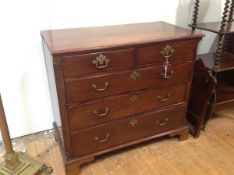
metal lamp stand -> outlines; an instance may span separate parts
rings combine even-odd
[[[35,175],[41,173],[48,174],[52,173],[53,169],[52,168],[38,162],[34,160],[25,154],[23,153],[19,153],[14,151],[13,148],[11,141],[8,127],[2,102],[1,95],[0,93],[0,127],[4,144],[5,146],[6,153],[4,156],[5,161],[1,163],[0,164],[0,175]]]

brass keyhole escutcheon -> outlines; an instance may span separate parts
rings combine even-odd
[[[132,102],[136,102],[138,100],[138,96],[134,94],[135,95],[131,95],[130,98],[130,99]]]
[[[130,78],[135,81],[139,79],[140,75],[137,71],[132,71],[134,72],[130,74]]]

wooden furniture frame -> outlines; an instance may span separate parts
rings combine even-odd
[[[146,23],[87,28],[52,30],[41,31],[50,87],[55,119],[54,127],[56,140],[58,141],[64,160],[66,175],[77,175],[82,164],[93,160],[97,156],[162,136],[179,136],[180,140],[188,139],[189,129],[186,122],[186,114],[192,79],[194,62],[198,44],[204,35],[198,32],[194,32],[163,22]]]
[[[207,122],[214,112],[227,108],[234,105],[234,48],[234,22],[233,18],[234,10],[234,0],[226,0],[223,15],[221,22],[197,23],[199,10],[200,0],[195,0],[195,4],[194,9],[192,23],[190,26],[192,30],[199,29],[215,33],[218,35],[218,39],[217,48],[215,53],[210,53],[199,55],[196,63],[194,76],[192,86],[192,90],[189,103],[188,119],[192,125],[192,132],[195,137],[199,137],[200,132],[205,126]]]

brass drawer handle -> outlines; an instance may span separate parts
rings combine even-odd
[[[172,69],[169,74],[168,71],[162,71],[161,74],[162,78],[167,79],[171,78],[173,76],[174,72]]]
[[[96,68],[100,69],[104,69],[108,67],[108,65],[110,62],[110,61],[105,55],[101,54],[100,55],[96,57],[96,59],[92,61],[92,65],[93,63],[96,67]]]
[[[169,45],[166,46],[166,48],[165,46],[161,52],[162,56],[167,59],[173,56],[173,53],[176,51]]]
[[[140,75],[137,71],[132,71],[134,72],[130,74],[130,78],[135,81],[138,79],[139,79]]]
[[[104,88],[97,88],[97,86],[94,82],[92,85],[93,89],[96,91],[100,92],[101,91],[105,91],[107,88],[109,84],[107,81],[106,81],[104,85]]]
[[[108,141],[110,136],[111,135],[107,133],[105,136],[105,138],[101,139],[97,136],[94,137],[94,140],[100,143],[103,143]]]
[[[170,95],[169,92],[166,96],[166,97],[163,98],[162,96],[157,96],[157,99],[161,101],[161,102],[165,102],[169,100]]]
[[[166,125],[169,120],[168,118],[165,118],[164,121],[157,120],[156,123],[161,126]]]
[[[134,127],[138,122],[138,120],[136,119],[132,119],[129,121],[129,125],[133,126]]]
[[[100,117],[104,117],[104,116],[108,115],[108,114],[110,110],[110,109],[111,108],[107,107],[106,106],[105,111],[104,113],[100,113],[98,110],[94,110],[93,112],[96,116]]]

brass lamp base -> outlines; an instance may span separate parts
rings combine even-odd
[[[5,162],[1,163],[0,166],[0,175],[36,175],[39,173],[51,174],[50,173],[54,170],[50,167],[48,167],[34,160],[28,156],[22,153],[18,153],[14,152],[15,153],[7,154],[5,156]]]

